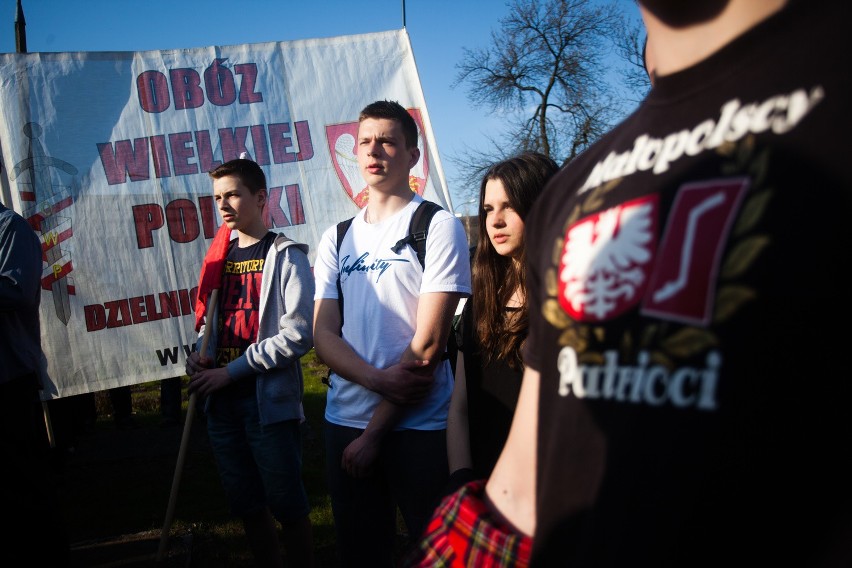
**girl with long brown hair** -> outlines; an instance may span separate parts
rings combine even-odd
[[[543,154],[527,152],[492,165],[483,178],[479,194],[479,236],[472,264],[472,297],[466,302],[456,334],[459,347],[454,387],[448,421],[448,455],[452,485],[457,486],[469,480],[488,478],[506,440],[520,389],[523,367],[521,347],[526,336],[528,320],[525,279],[524,219],[548,180],[559,168],[554,161]]]

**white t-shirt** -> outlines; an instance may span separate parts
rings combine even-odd
[[[344,302],[342,337],[361,358],[377,368],[386,368],[398,362],[414,336],[419,295],[424,293],[451,292],[469,295],[471,291],[469,256],[465,233],[461,222],[446,211],[438,211],[432,219],[428,232],[424,272],[412,247],[407,245],[398,255],[391,250],[398,240],[407,236],[411,218],[422,198],[416,196],[405,208],[379,223],[367,224],[362,211],[355,217],[341,245],[338,264],[336,224],[325,231],[319,244],[314,270],[316,285],[315,299],[338,299],[337,278],[340,271]],[[332,373],[326,408],[326,419],[335,424],[365,429],[382,396]],[[423,403],[411,408],[397,425],[396,429],[436,430],[446,428],[446,421],[453,384],[449,363],[444,361],[436,369],[432,394]]]

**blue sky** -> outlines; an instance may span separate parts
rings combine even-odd
[[[347,2],[339,0],[231,0],[42,0],[23,0],[28,52],[97,51],[136,51],[266,42],[369,33],[403,28],[403,0],[370,0],[366,2]],[[456,75],[455,65],[463,58],[463,48],[488,47],[492,29],[498,29],[500,18],[508,13],[507,5],[500,0],[406,0],[405,5],[405,26],[409,34],[435,137],[454,205],[460,205],[465,188],[461,188],[450,157],[466,148],[487,146],[500,127],[500,121],[484,108],[475,108],[468,102],[465,86],[451,87]],[[14,27],[17,0],[0,0],[0,52],[15,52]],[[628,11],[637,12],[634,2],[622,1]]]

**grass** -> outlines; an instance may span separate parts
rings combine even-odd
[[[113,423],[109,398],[106,393],[95,393],[98,420],[85,432],[69,436],[62,430],[74,421],[57,412],[54,427],[58,438],[65,438],[55,453],[58,492],[66,521],[74,566],[162,566],[247,567],[253,565],[240,521],[230,518],[207,439],[202,413],[198,412],[191,426],[185,464],[182,472],[170,534],[163,558],[155,563],[173,482],[182,432],[181,428],[160,428],[159,381],[132,386],[134,416],[139,428],[119,431]],[[303,477],[312,507],[311,515],[317,568],[337,566],[333,518],[326,486],[322,427],[327,387],[320,380],[328,372],[312,351],[302,360],[305,379],[304,407],[306,416],[303,451]],[[185,417],[188,398],[184,378],[183,403]]]

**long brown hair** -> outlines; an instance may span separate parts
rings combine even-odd
[[[524,221],[532,205],[550,178],[558,169],[557,164],[546,155],[535,152],[525,152],[491,166],[482,179],[479,196],[479,237],[472,265],[473,303],[473,314],[475,329],[481,348],[481,355],[485,364],[493,359],[506,361],[512,369],[522,368],[521,347],[527,335],[528,313],[526,298],[525,271],[526,253],[524,248],[517,260],[499,255],[491,244],[488,234],[484,209],[485,188],[488,180],[498,180],[503,184],[509,204]],[[506,316],[505,307],[517,289],[525,300],[519,309]]]

